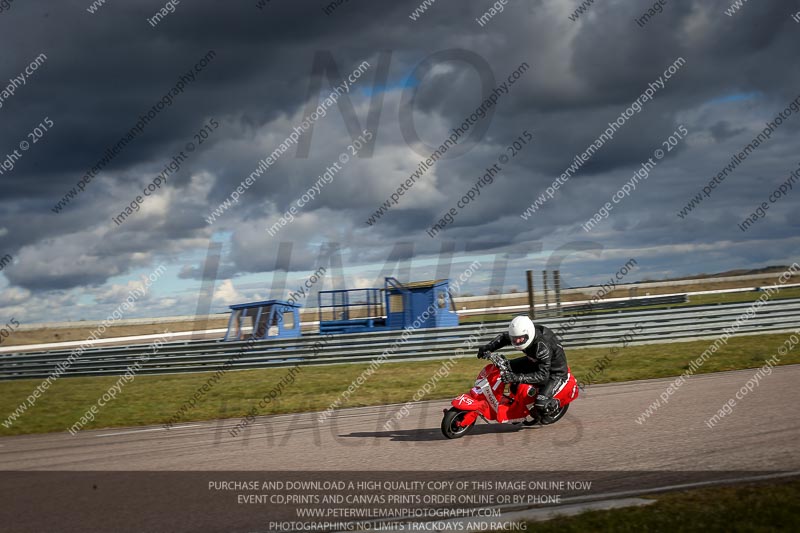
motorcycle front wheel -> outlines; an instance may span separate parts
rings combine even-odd
[[[459,438],[466,434],[475,424],[474,422],[467,426],[461,426],[457,424],[464,418],[468,411],[464,411],[451,407],[444,415],[441,425],[441,429],[444,436],[449,439],[454,439]]]

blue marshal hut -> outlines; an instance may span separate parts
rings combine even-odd
[[[319,334],[337,334],[397,330],[413,327],[417,329],[459,326],[459,321],[449,289],[449,279],[412,282],[404,284],[392,277],[386,277],[383,288],[343,289],[320,291],[318,295]],[[231,315],[224,341],[265,340],[280,338],[301,337],[299,305],[282,299],[230,305]]]
[[[320,333],[355,333],[373,331],[400,330],[411,326],[416,322],[419,328],[428,328],[458,326],[459,322],[449,290],[449,280],[445,279],[414,282],[403,284],[393,277],[386,277],[383,289],[375,288],[319,291],[318,298]]]
[[[226,335],[223,341],[264,340],[275,338],[288,338],[301,336],[300,326],[299,305],[282,300],[265,300],[267,301],[254,302],[230,305],[231,314]]]

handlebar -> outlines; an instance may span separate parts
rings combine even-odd
[[[510,369],[510,365],[507,359],[504,355],[499,353],[488,352],[485,358],[489,360],[502,371]]]

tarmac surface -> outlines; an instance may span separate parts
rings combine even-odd
[[[800,365],[778,367],[738,400],[735,395],[755,373],[756,369],[692,376],[646,420],[636,418],[673,383],[674,378],[588,386],[563,419],[554,425],[530,428],[481,423],[459,440],[445,440],[439,427],[446,399],[417,403],[395,428],[384,428],[402,405],[344,409],[320,423],[318,413],[260,417],[236,436],[231,433],[240,419],[185,423],[168,430],[161,427],[121,428],[80,432],[77,436],[61,433],[0,438],[0,471],[0,497],[13,503],[0,512],[0,521],[16,524],[15,531],[35,531],[47,524],[75,524],[75,531],[93,528],[104,531],[113,515],[115,531],[271,531],[265,517],[291,515],[292,508],[244,506],[230,493],[209,488],[214,480],[332,480],[451,480],[506,479],[593,480],[592,490],[562,491],[560,504],[629,497],[671,488],[800,471]],[[733,397],[737,405],[711,429],[704,423]]]

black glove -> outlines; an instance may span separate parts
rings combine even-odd
[[[477,358],[480,359],[486,358],[487,356],[490,352],[486,347],[480,347],[478,350],[477,354]]]
[[[555,414],[560,407],[560,403],[554,398],[549,398],[542,395],[537,395],[535,403],[535,407],[538,411],[546,416],[551,416]]]
[[[516,384],[521,383],[521,377],[513,372],[509,371],[502,371],[500,376],[500,380],[504,383],[511,384]]]

